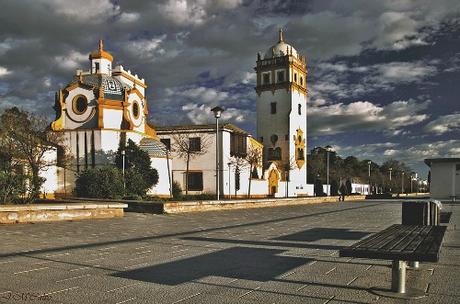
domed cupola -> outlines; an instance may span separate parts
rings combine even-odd
[[[271,58],[284,56],[289,55],[291,55],[295,57],[299,57],[298,56],[297,52],[294,47],[284,41],[283,29],[279,29],[279,42],[268,49],[264,56],[264,59],[268,59]]]

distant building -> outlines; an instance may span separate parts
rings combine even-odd
[[[434,158],[432,159],[425,159],[425,163],[430,167],[430,175],[431,179],[429,183],[430,187],[430,197],[437,199],[454,199],[460,197],[460,158]]]

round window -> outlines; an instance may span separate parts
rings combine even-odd
[[[140,114],[139,104],[136,102],[134,102],[133,105],[132,112],[133,110],[133,115],[135,119],[138,119]]]
[[[77,114],[82,114],[86,111],[88,107],[88,103],[86,97],[82,95],[77,95],[73,100],[73,111]]]

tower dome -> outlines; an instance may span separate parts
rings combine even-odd
[[[264,59],[266,59],[283,56],[288,55],[288,54],[298,58],[298,54],[295,48],[289,44],[284,41],[283,30],[279,29],[279,42],[268,49],[264,56]]]

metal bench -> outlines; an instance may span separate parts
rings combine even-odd
[[[433,226],[403,225],[395,224],[354,244],[339,251],[339,257],[348,257],[372,259],[392,260],[392,278],[391,291],[377,290],[373,291],[380,295],[399,298],[419,298],[425,296],[425,293],[414,289],[406,289],[406,273],[407,261],[437,262],[439,259],[439,254],[444,234],[446,230],[446,226]]]

